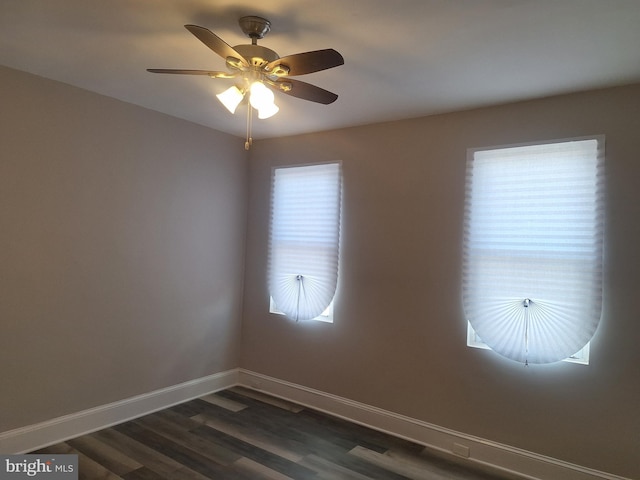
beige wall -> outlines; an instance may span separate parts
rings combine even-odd
[[[251,160],[242,357],[242,366],[248,369],[396,412],[441,426],[596,469],[640,479],[640,466],[637,457],[640,446],[640,253],[640,85],[439,116],[256,142]],[[605,133],[607,159],[606,282],[603,320],[592,342],[591,365],[560,364],[528,367],[503,359],[489,351],[466,348],[466,324],[460,302],[462,231],[466,148],[580,136]],[[271,166],[339,159],[344,163],[344,189],[341,270],[333,324],[314,322],[296,324],[280,316],[269,315],[266,273]]]
[[[631,478],[640,478],[637,456],[640,421],[639,338],[640,226],[640,86],[598,91],[493,108],[254,143],[250,165],[237,139],[205,128],[32,75],[0,68],[3,97],[0,119],[0,432],[162,388],[238,366],[397,412],[452,429]],[[604,319],[592,343],[592,365],[521,366],[486,351],[467,348],[460,299],[460,266],[466,148],[587,135],[606,134],[608,190]],[[268,293],[265,287],[270,174],[273,165],[342,159],[344,165],[344,195],[342,261],[334,324],[294,323],[268,313]],[[242,355],[240,360],[240,311],[247,198],[249,202]]]
[[[0,411],[0,432],[166,387],[238,366],[243,257],[246,213],[247,157],[238,139],[196,125],[49,80],[3,68],[0,72],[2,99],[0,110]]]

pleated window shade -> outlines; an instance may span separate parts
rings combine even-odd
[[[483,342],[502,356],[523,363],[552,363],[569,357],[584,347],[594,335],[601,317],[604,189],[604,137],[595,137],[547,144],[469,151],[467,167],[463,272],[463,305],[467,319]]]
[[[312,319],[323,313],[332,301],[336,291],[338,272],[341,204],[341,163],[328,163],[315,165],[273,168],[269,259],[269,285],[270,293],[277,309],[295,321]]]

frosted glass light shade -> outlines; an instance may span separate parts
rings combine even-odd
[[[258,118],[260,119],[264,119],[269,118],[274,115],[279,111],[279,107],[274,104],[276,103],[271,103],[261,107],[258,111]]]
[[[274,93],[261,82],[254,82],[250,88],[250,102],[251,106],[260,111],[261,109],[266,108],[274,104]]]
[[[235,86],[233,86],[216,96],[225,107],[233,114],[237,107],[244,97],[242,91]]]

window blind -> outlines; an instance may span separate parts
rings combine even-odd
[[[584,347],[596,331],[601,316],[602,292],[603,211],[604,207],[603,188],[604,151],[603,138],[596,138],[548,144],[470,151],[467,164],[463,277],[463,306],[468,320],[484,343],[503,356],[524,363],[549,363],[565,359]]]
[[[273,172],[269,261],[269,288],[276,307],[286,315],[296,321],[312,319],[321,314],[332,301],[336,291],[338,271],[341,200],[341,163],[275,168]]]

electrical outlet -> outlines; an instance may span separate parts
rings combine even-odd
[[[470,454],[470,449],[468,446],[461,444],[457,443],[453,443],[452,450],[453,453],[457,455],[465,458],[469,458]]]

